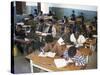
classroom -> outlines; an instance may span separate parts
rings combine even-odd
[[[96,6],[67,4],[45,3],[47,2],[38,2],[12,1],[11,4],[11,72],[15,74],[26,73],[32,73],[51,72],[65,71],[86,70],[97,69],[97,51],[98,53],[97,46],[98,35],[97,32],[97,23],[98,25],[97,19],[98,21],[97,14],[97,8]]]

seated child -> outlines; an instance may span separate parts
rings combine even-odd
[[[71,34],[70,37],[70,41],[73,42],[76,47],[78,47],[83,46],[83,45],[86,41],[86,39],[82,34],[81,35],[79,31],[75,31],[77,32]]]
[[[43,52],[52,51],[53,45],[54,47],[53,37],[51,35],[47,35],[45,38],[45,41],[43,45],[42,43],[41,49],[45,51]]]
[[[85,58],[75,46],[71,46],[68,50],[64,50],[66,51],[64,52],[63,57],[67,60],[71,59],[75,64],[77,66],[86,66],[86,59]]]
[[[58,56],[62,57],[64,52],[67,48],[65,43],[63,39],[61,38],[59,39],[58,40],[55,44],[53,48],[53,53],[54,51],[57,55]]]

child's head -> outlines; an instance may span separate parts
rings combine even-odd
[[[46,43],[49,43],[53,42],[53,37],[51,35],[47,35],[45,39]]]
[[[21,25],[17,25],[16,27],[16,31],[21,31],[22,30],[22,26]]]
[[[52,19],[48,19],[48,23],[51,24],[53,23],[53,20]]]
[[[35,17],[31,14],[29,14],[29,18],[32,19]]]
[[[40,23],[44,23],[44,20],[42,19],[39,20]]]
[[[77,29],[74,33],[75,37],[78,38],[80,34],[80,33]]]
[[[72,58],[76,55],[77,51],[77,48],[74,46],[73,46],[69,48],[68,51],[68,55],[71,59]]]

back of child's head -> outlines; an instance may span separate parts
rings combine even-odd
[[[30,14],[29,13],[29,17],[34,18],[34,15]]]
[[[68,51],[68,56],[72,58],[73,57],[75,56],[77,51],[76,52],[77,48],[74,46],[73,46],[69,48]]]
[[[52,35],[47,35],[45,39],[46,42],[49,43],[53,42],[53,38]]]
[[[42,19],[39,20],[40,23],[44,23],[44,20]]]

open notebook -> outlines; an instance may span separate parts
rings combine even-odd
[[[41,52],[40,52],[39,56],[44,57],[53,57],[51,58],[55,57],[56,53],[52,52],[43,52],[45,53]]]
[[[60,58],[58,59],[54,59],[54,62],[57,68],[61,68],[66,66],[70,63],[74,63],[73,62],[71,59],[67,60],[63,59],[65,58]]]

